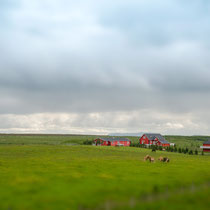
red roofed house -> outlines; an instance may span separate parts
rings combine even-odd
[[[140,140],[140,144],[144,144],[148,146],[151,145],[156,145],[164,147],[169,147],[170,145],[171,144],[167,141],[165,139],[161,134],[147,133],[146,133],[140,138],[139,142]]]
[[[130,146],[131,141],[129,139],[125,138],[114,137],[111,137],[107,138],[98,138],[94,140],[94,144],[97,146]]]
[[[210,152],[210,140],[207,141],[202,144],[204,145],[199,148],[203,149],[203,152]]]

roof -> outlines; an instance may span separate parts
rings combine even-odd
[[[115,137],[104,137],[100,138],[97,138],[102,140],[105,141],[131,141],[127,138],[123,138]]]
[[[143,134],[147,136],[146,137],[150,140],[155,140],[156,137],[161,143],[165,144],[169,144],[169,142],[165,140],[165,139],[161,134],[155,133],[147,133]]]
[[[204,144],[210,144],[210,140],[208,140],[203,143]]]

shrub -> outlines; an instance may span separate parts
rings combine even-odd
[[[182,149],[180,147],[178,150],[179,153],[182,153]]]
[[[131,142],[130,147],[143,147],[143,145],[138,142],[138,143]]]
[[[193,155],[193,151],[191,149],[189,152],[189,155]]]
[[[156,149],[155,145],[150,145],[149,148],[153,150],[151,151],[154,152],[156,151]]]
[[[86,140],[82,143],[85,145],[92,145],[93,142],[92,141],[87,139],[88,140]]]
[[[196,148],[195,152],[195,155],[198,155],[198,150]]]

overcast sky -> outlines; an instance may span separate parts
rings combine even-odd
[[[210,135],[210,1],[206,0],[79,0],[1,0],[0,5],[0,132],[72,133],[106,134],[116,132],[159,132],[163,134],[198,135]]]

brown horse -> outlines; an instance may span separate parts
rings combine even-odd
[[[163,157],[161,156],[157,159],[162,162],[163,162]]]
[[[158,161],[159,160],[161,162],[169,162],[171,160],[169,158],[165,157],[161,157],[163,156],[159,157]]]
[[[148,155],[147,154],[144,158],[144,161],[150,160],[148,161],[153,162],[156,160],[154,158]]]
[[[148,160],[150,156],[148,155],[147,154],[144,158],[144,161],[147,161]]]
[[[169,158],[165,157],[164,156],[163,162],[169,162],[171,160]]]

